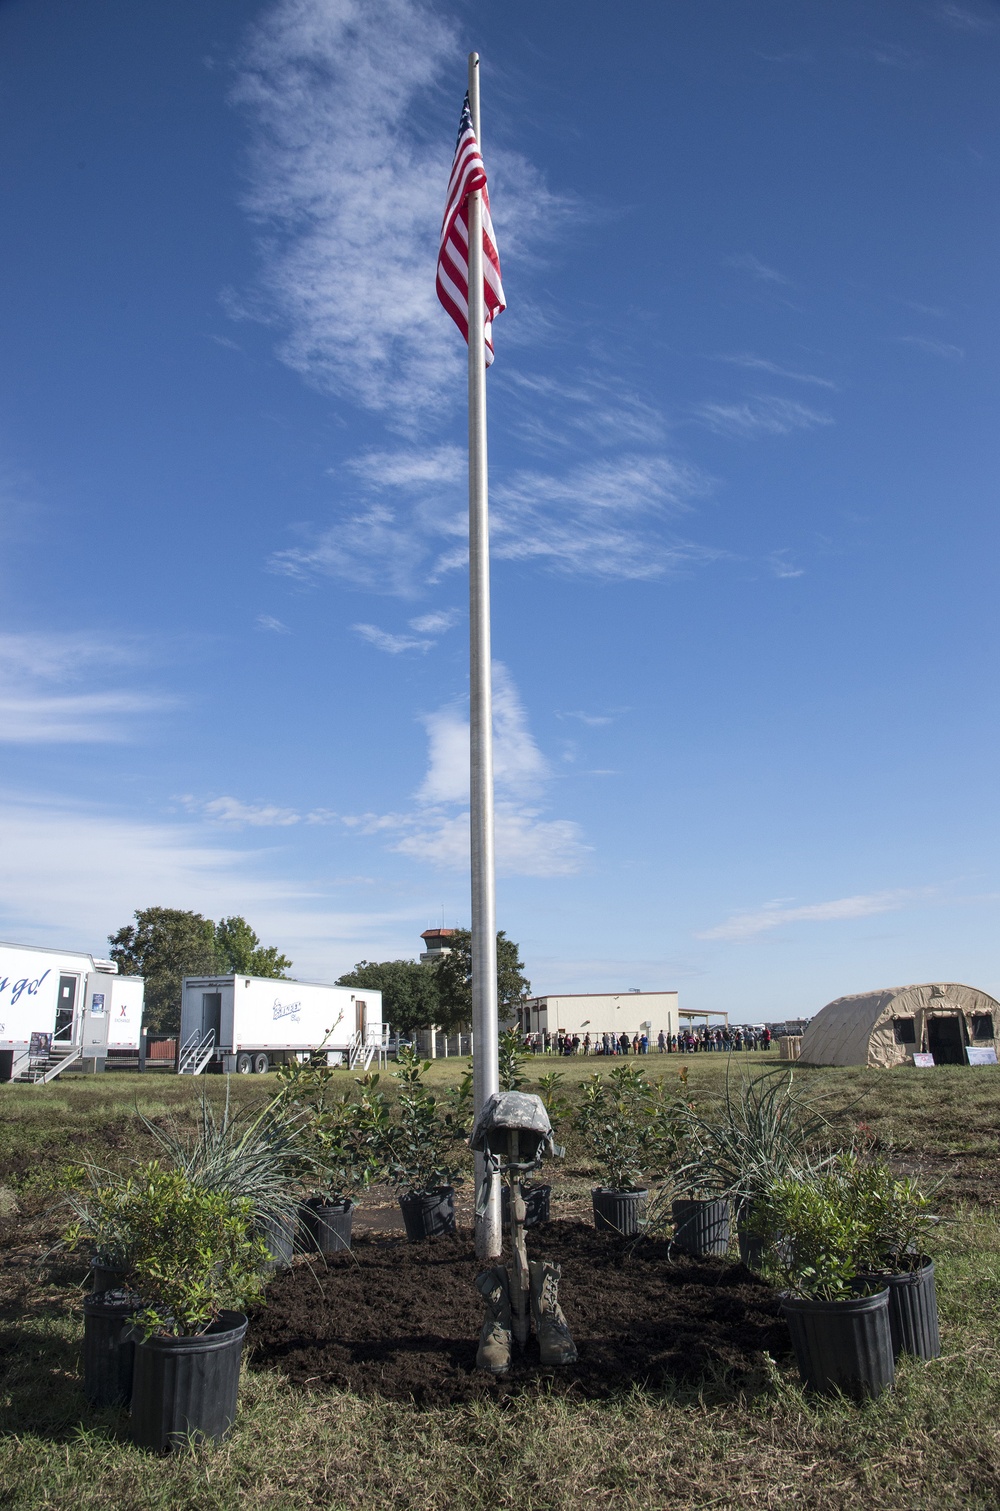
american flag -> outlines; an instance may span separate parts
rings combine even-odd
[[[472,120],[468,95],[466,93],[442,226],[436,283],[438,298],[468,342],[468,198],[472,192],[482,189],[483,252],[486,366],[493,362],[492,321],[506,306],[501,280],[500,266],[490,212],[486,175]]]

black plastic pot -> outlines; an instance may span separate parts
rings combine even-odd
[[[453,1186],[443,1186],[432,1191],[411,1193],[399,1198],[407,1236],[411,1242],[417,1242],[433,1236],[455,1232],[454,1191]]]
[[[340,1202],[331,1202],[321,1197],[312,1197],[305,1203],[302,1214],[307,1236],[307,1249],[327,1255],[350,1249],[351,1243],[354,1204],[350,1199]]]
[[[91,1267],[91,1293],[95,1295],[105,1291],[121,1289],[126,1285],[126,1273],[123,1269],[109,1267],[94,1260]]]
[[[934,1263],[926,1256],[915,1256],[913,1269],[893,1273],[858,1277],[857,1288],[869,1290],[876,1284],[887,1285],[889,1296],[889,1319],[893,1351],[896,1360],[904,1353],[926,1360],[936,1359],[941,1354]]]
[[[525,1204],[525,1228],[530,1228],[549,1221],[550,1211],[551,1186],[546,1184],[531,1184],[523,1183],[522,1192]],[[502,1189],[502,1222],[506,1228],[510,1220],[510,1198],[509,1189],[505,1184]]]
[[[782,1297],[781,1308],[787,1320],[801,1380],[808,1389],[827,1395],[840,1391],[855,1398],[877,1395],[893,1384],[895,1372],[889,1317],[889,1291],[884,1289],[873,1295],[830,1301]]]
[[[674,1243],[681,1252],[696,1257],[724,1257],[728,1251],[731,1227],[730,1205],[727,1198],[709,1199],[686,1198],[674,1200],[670,1206],[675,1229]]]
[[[132,1440],[139,1446],[160,1452],[186,1443],[189,1433],[202,1440],[219,1442],[235,1421],[242,1347],[248,1323],[245,1314],[227,1311],[205,1334],[179,1337],[154,1336],[135,1343],[131,1427]]]
[[[751,1221],[748,1215],[739,1217],[737,1224],[737,1239],[741,1262],[750,1270],[756,1273],[762,1270],[766,1245],[765,1240],[751,1232]]]
[[[618,1191],[608,1188],[595,1188],[592,1192],[594,1226],[599,1231],[610,1231],[623,1236],[632,1236],[639,1232],[640,1218],[645,1206],[647,1191],[643,1188],[631,1191]]]
[[[136,1298],[124,1290],[107,1290],[84,1297],[84,1328],[83,1361],[84,1393],[88,1402],[94,1406],[127,1405],[131,1397],[134,1353],[133,1319],[136,1308]]]
[[[296,1218],[291,1213],[284,1217],[263,1219],[260,1224],[260,1230],[271,1257],[268,1267],[273,1270],[290,1268],[292,1263],[296,1228]]]

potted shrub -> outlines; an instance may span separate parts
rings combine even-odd
[[[661,1170],[676,1148],[675,1131],[677,1105],[646,1080],[642,1069],[625,1062],[614,1068],[606,1078],[596,1073],[585,1083],[575,1129],[581,1134],[605,1180],[592,1193],[595,1228],[627,1236],[637,1234],[649,1187],[644,1184],[647,1175]]]
[[[127,1180],[119,1175],[88,1165],[67,1169],[63,1179],[71,1184],[64,1200],[74,1217],[63,1233],[62,1246],[73,1249],[87,1243],[92,1252],[92,1290],[84,1299],[83,1375],[85,1398],[94,1406],[127,1405],[131,1396],[134,1348],[131,1322],[138,1302],[125,1286],[130,1261],[129,1234],[124,1207]]]
[[[796,1092],[791,1070],[772,1070],[756,1076],[743,1071],[737,1089],[731,1083],[731,1070],[727,1067],[724,1091],[717,1104],[702,1114],[689,1105],[684,1112],[686,1142],[692,1153],[677,1175],[691,1194],[687,1202],[676,1202],[679,1246],[695,1252],[724,1253],[728,1238],[730,1202],[735,1210],[740,1257],[752,1270],[761,1268],[763,1239],[753,1231],[753,1207],[774,1179],[826,1166],[832,1157],[813,1154],[810,1149],[827,1126],[827,1118],[816,1109],[822,1098],[804,1098]],[[683,1243],[681,1223],[687,1225]]]
[[[462,1166],[463,1153],[459,1141],[463,1136],[465,1119],[455,1105],[440,1101],[422,1081],[431,1062],[420,1062],[412,1050],[400,1050],[395,1078],[401,1083],[395,1121],[388,1121],[384,1099],[374,1086],[363,1087],[362,1125],[376,1123],[375,1150],[384,1153],[384,1162],[397,1191],[408,1238],[412,1241],[455,1231],[454,1186]]]
[[[934,1264],[926,1252],[927,1239],[937,1220],[930,1212],[930,1200],[912,1178],[897,1179],[883,1159],[864,1160],[856,1155],[843,1156],[841,1166],[844,1180],[855,1188],[857,1205],[862,1212],[867,1234],[866,1255],[862,1256],[857,1283],[862,1290],[887,1285],[889,1293],[889,1316],[894,1358],[906,1353],[926,1360],[937,1358],[941,1352]]]
[[[252,1201],[195,1184],[183,1172],[167,1169],[154,1161],[138,1169],[128,1182],[122,1206],[129,1232],[130,1280],[142,1303],[137,1311],[131,1433],[137,1445],[160,1451],[187,1441],[190,1435],[219,1442],[235,1420],[242,1345],[247,1326],[245,1306],[261,1299],[268,1250],[256,1227]]]
[[[300,1208],[300,1228],[306,1249],[326,1255],[351,1248],[355,1195],[383,1173],[362,1121],[362,1108],[349,1091],[338,1091],[334,1070],[323,1055],[315,1055],[304,1061],[295,1060],[279,1068],[277,1105],[302,1115],[301,1142],[306,1158],[303,1180],[308,1193]]]
[[[783,1177],[773,1182],[754,1204],[755,1231],[768,1242],[764,1271],[782,1290],[781,1306],[789,1327],[801,1379],[806,1387],[826,1395],[840,1391],[856,1397],[878,1394],[894,1382],[894,1363],[888,1309],[888,1288],[877,1284],[871,1292],[859,1294],[858,1273],[868,1249],[870,1230],[857,1190],[837,1167],[824,1172]]]

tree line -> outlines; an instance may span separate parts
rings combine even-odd
[[[145,978],[145,1027],[154,1033],[178,1033],[183,976],[236,974],[286,979],[293,962],[274,946],[264,946],[248,922],[238,914],[215,922],[195,912],[164,908],[137,909],[133,921],[109,936],[110,954],[122,974]],[[471,933],[457,928],[449,941],[451,952],[428,964],[408,959],[374,962],[363,960],[337,979],[336,985],[382,991],[384,1020],[400,1035],[435,1024],[450,1033],[467,1025],[471,1018]],[[518,946],[502,929],[497,936],[499,1016],[513,1016],[522,997],[531,993]]]

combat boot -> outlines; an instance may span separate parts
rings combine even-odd
[[[512,1321],[508,1273],[504,1266],[496,1266],[481,1273],[474,1282],[486,1304],[486,1311],[481,1331],[475,1367],[495,1374],[504,1373],[510,1367],[512,1344]]]
[[[545,1366],[566,1365],[577,1361],[577,1351],[570,1334],[565,1316],[558,1302],[558,1290],[562,1267],[547,1261],[529,1261],[531,1296],[531,1308],[538,1340],[541,1364]]]

